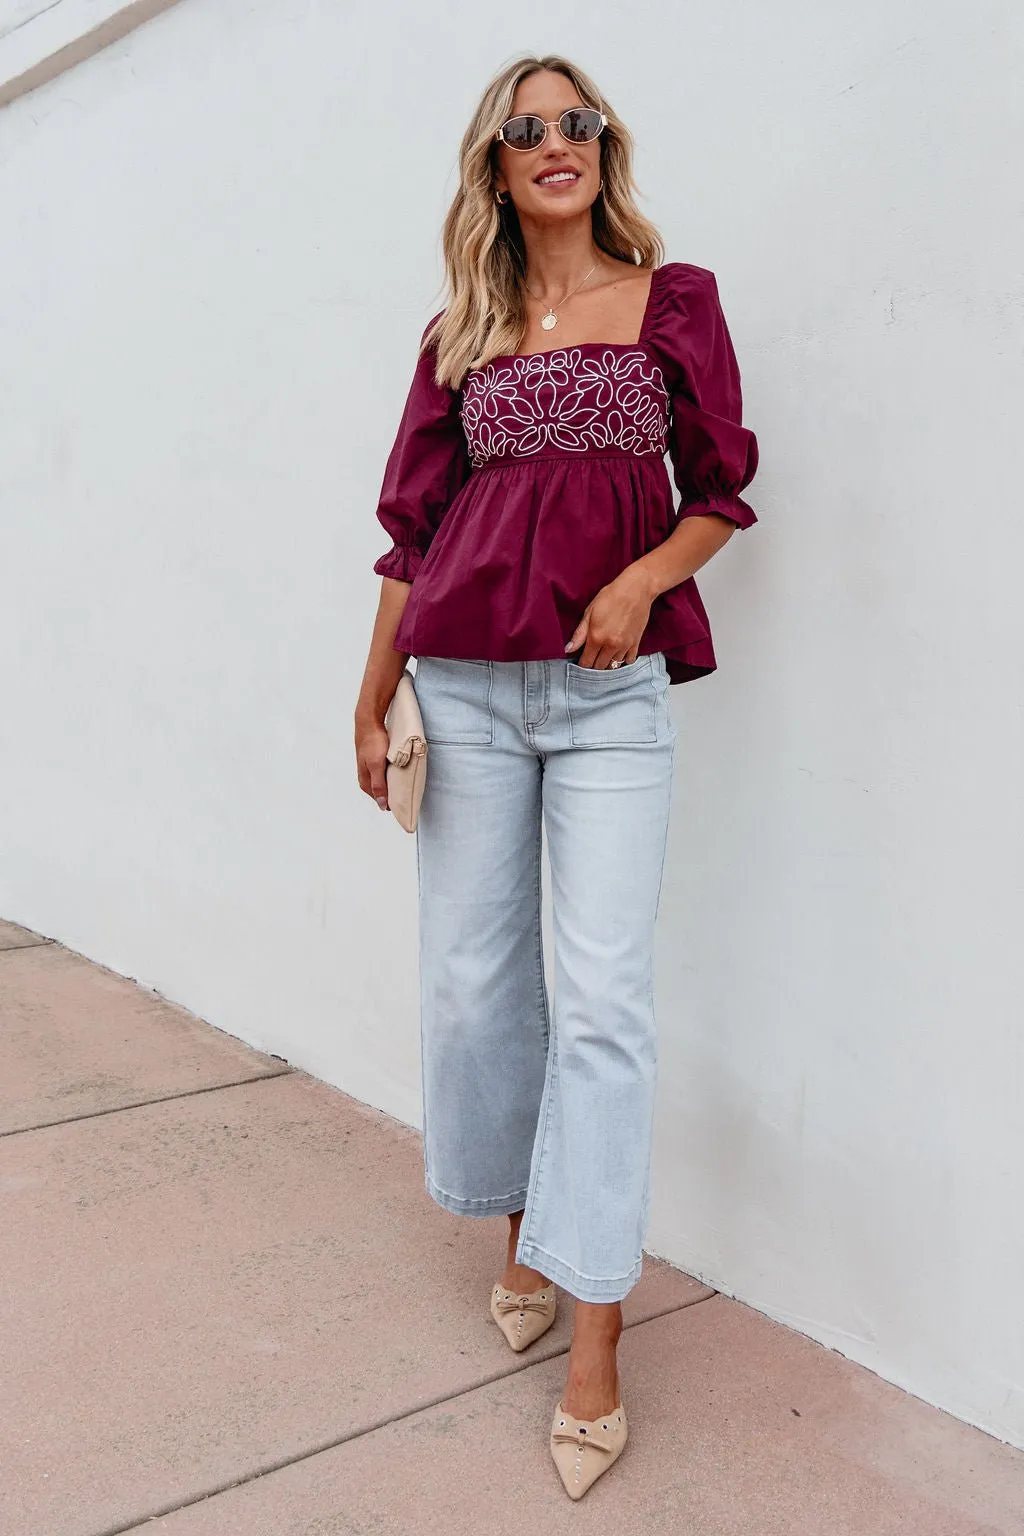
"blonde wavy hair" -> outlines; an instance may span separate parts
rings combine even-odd
[[[522,280],[526,267],[525,245],[513,203],[497,204],[494,183],[497,160],[496,130],[509,118],[519,82],[541,69],[560,72],[572,82],[583,102],[604,112],[608,123],[600,138],[600,169],[604,184],[591,208],[594,242],[608,255],[648,269],[662,264],[665,253],[661,235],[637,208],[633,175],[633,136],[584,72],[560,55],[523,55],[501,70],[487,86],[464,134],[460,148],[460,185],[444,221],[442,241],[446,273],[447,303],[443,315],[424,338],[419,351],[436,348],[435,376],[440,384],[460,388],[469,369],[482,367],[492,358],[517,351],[525,333],[527,317]]]

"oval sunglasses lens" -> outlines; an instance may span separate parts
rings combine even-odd
[[[601,114],[593,109],[569,109],[559,118],[559,130],[569,142],[581,143],[589,142],[596,138],[601,130]]]
[[[523,115],[508,120],[503,129],[503,138],[510,147],[521,149],[532,149],[542,142],[545,132],[545,125],[539,117],[532,115]]]

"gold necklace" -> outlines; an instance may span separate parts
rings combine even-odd
[[[557,315],[553,307],[549,305],[547,312],[540,319],[541,326],[547,331],[553,329],[557,323]],[[568,299],[578,292],[596,269],[596,262],[577,287],[566,294],[560,302],[559,307],[564,306]],[[527,283],[524,276],[523,280],[527,290],[539,303],[543,302]]]

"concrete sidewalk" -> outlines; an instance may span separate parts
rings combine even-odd
[[[36,934],[0,922],[0,1172],[3,1294],[0,1309],[0,1533],[4,1536],[106,1536],[143,1529],[173,1536],[414,1536],[562,1532],[568,1522],[589,1533],[691,1533],[695,1536],[1020,1536],[1024,1528],[1024,1456],[666,1265],[650,1259],[627,1303],[619,1361],[631,1439],[619,1464],[576,1505],[565,1496],[546,1446],[551,1411],[562,1385],[573,1300],[561,1291],[557,1326],[521,1357],[512,1354],[488,1315],[488,1291],[503,1262],[505,1221],[461,1221],[440,1210],[424,1192],[418,1134]]]

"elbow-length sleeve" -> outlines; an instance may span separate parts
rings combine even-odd
[[[701,268],[674,263],[674,280],[666,285],[654,339],[666,359],[671,408],[668,449],[680,498],[678,518],[717,512],[743,529],[757,522],[755,512],[738,494],[752,481],[758,465],[758,448],[754,433],[742,425],[742,400],[739,368],[721,306],[714,273]]]
[[[397,433],[386,464],[375,516],[392,539],[392,547],[375,562],[373,569],[379,575],[412,582],[450,502],[469,476],[471,466],[459,411],[459,392],[438,383],[434,375],[435,353],[431,347],[419,355]],[[435,315],[422,333],[425,338],[441,314]]]

